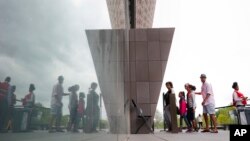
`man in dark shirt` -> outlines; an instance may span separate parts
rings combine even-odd
[[[171,125],[171,121],[170,106],[170,94],[174,94],[173,86],[172,82],[168,82],[167,81],[166,86],[168,90],[168,92],[164,94],[163,99],[164,97],[164,119],[166,124],[168,128],[168,131],[171,131],[172,129]]]
[[[97,83],[93,82],[91,85],[91,87],[89,91],[89,93],[87,97],[87,102],[86,113],[87,125],[88,123],[87,128],[85,132],[97,132],[96,128],[97,128],[99,121],[100,115],[99,100],[99,96],[95,91],[97,87]]]

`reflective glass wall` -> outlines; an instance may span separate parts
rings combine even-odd
[[[127,28],[126,19],[128,15],[126,10],[128,3],[124,1],[120,3],[111,3],[113,1],[99,0],[0,0],[0,78],[1,108],[0,112],[1,116],[0,123],[1,129],[0,138],[4,140],[65,140],[69,141],[78,140],[125,140],[129,132],[129,108],[128,99],[124,94],[124,74],[125,62],[118,62],[119,59],[125,60],[126,56],[121,49],[128,50],[128,44],[125,43],[128,37],[128,32],[114,32],[111,34],[97,34],[98,38],[92,38],[88,35],[88,31],[92,31],[98,29],[111,29],[110,16],[107,5],[124,9],[122,22],[124,22],[121,28]],[[100,54],[95,54],[96,49],[93,49],[92,40],[101,39],[106,42],[97,46],[104,52]],[[112,42],[119,33],[120,42]],[[102,62],[107,56],[113,59]],[[97,76],[109,73],[109,77],[105,76]],[[15,134],[20,132],[28,132],[25,134]],[[108,67],[112,67],[112,71],[107,70]],[[32,89],[31,83],[36,87]],[[116,53],[110,54],[111,50]],[[6,79],[9,75],[10,81]],[[72,133],[78,131],[77,135]],[[62,121],[59,124],[55,121]]]

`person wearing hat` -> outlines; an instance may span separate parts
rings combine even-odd
[[[64,77],[63,76],[59,76],[58,79],[58,83],[53,87],[51,101],[51,116],[49,128],[49,133],[50,133],[54,132],[52,128],[55,120],[56,122],[56,131],[59,132],[64,132],[60,127],[61,124],[62,112],[63,105],[62,100],[63,96],[65,96],[69,95],[68,93],[64,93],[64,89],[62,83],[63,85],[64,79]]]
[[[203,100],[202,104],[203,108],[203,115],[205,120],[206,126],[204,130],[200,132],[210,132],[209,128],[208,117],[208,113],[210,116],[210,118],[213,124],[214,128],[211,132],[212,133],[218,133],[217,127],[217,123],[215,115],[215,102],[214,95],[212,87],[212,85],[206,81],[206,77],[207,78],[205,74],[201,74],[200,79],[202,83],[201,92],[197,92],[196,94],[202,95]]]
[[[247,101],[248,97],[246,97],[240,92],[239,91],[239,86],[237,82],[234,82],[232,86],[233,90],[234,88],[233,97],[233,105],[237,108],[238,116],[238,123],[242,125],[247,125],[246,115],[245,114],[244,110],[245,106],[247,103]]]
[[[77,111],[78,115],[78,124],[77,124],[78,126],[81,120],[82,122],[82,129],[84,129],[85,122],[84,124],[85,120],[84,121],[85,108],[85,99],[84,101],[85,97],[85,93],[84,92],[80,92],[79,95],[79,99]]]

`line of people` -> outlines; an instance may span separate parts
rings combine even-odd
[[[206,125],[203,131],[200,132],[205,132],[218,133],[217,126],[217,121],[215,115],[215,102],[214,95],[212,87],[212,85],[206,81],[206,77],[207,78],[205,74],[201,74],[200,79],[202,83],[201,90],[201,92],[194,92],[196,91],[196,87],[191,84],[188,83],[184,85],[185,88],[187,92],[186,97],[184,91],[179,92],[179,107],[178,111],[180,115],[180,128],[182,131],[183,121],[184,120],[186,124],[188,129],[187,132],[190,133],[194,131],[198,132],[197,122],[196,121],[195,116],[195,112],[197,107],[195,97],[195,95],[202,95],[203,100],[201,104],[203,108],[203,114],[205,121]],[[171,82],[167,82],[166,85],[168,91],[164,96],[165,105],[164,110],[164,115],[165,123],[166,123],[168,127],[168,131],[172,131],[171,119],[170,104],[169,106],[170,101],[169,96],[172,94],[176,95],[175,94],[173,87],[173,83]],[[213,124],[213,128],[210,132],[208,120],[208,114]]]
[[[196,102],[196,98],[195,100],[196,95],[201,95],[203,100],[201,104],[203,108],[203,115],[205,122],[205,128],[200,132],[205,132],[218,133],[217,126],[217,122],[215,114],[215,102],[213,89],[211,84],[207,82],[206,78],[207,78],[205,74],[201,74],[200,79],[202,83],[201,90],[201,92],[196,92],[196,87],[193,85],[188,83],[184,85],[185,88],[187,92],[186,96],[184,91],[179,92],[179,107],[178,112],[180,115],[180,131],[182,131],[183,124],[183,120],[184,120],[187,126],[187,133],[190,133],[195,131],[198,132],[199,128],[197,127],[197,123],[195,117],[195,112],[197,107]],[[171,94],[175,95],[172,82],[167,82],[165,87],[169,90],[165,93],[163,97],[164,101],[164,119],[169,131],[172,131],[171,117],[170,106],[170,100],[169,98]],[[232,88],[234,89],[233,98],[233,105],[237,107],[238,111],[244,108],[247,103],[247,98],[243,94],[239,92],[239,87],[237,82],[234,82]],[[210,130],[209,125],[208,114],[210,117],[210,119],[212,123],[212,130]],[[202,119],[199,115],[198,120],[200,127],[202,126]],[[240,117],[244,119],[244,112],[243,110]],[[242,124],[246,124],[248,123],[244,123],[248,120],[243,120]]]
[[[84,132],[90,133],[93,132],[97,132],[97,128],[99,121],[100,116],[100,112],[99,101],[100,101],[99,96],[96,92],[97,87],[98,87],[97,83],[93,82],[90,87],[87,98],[87,105],[85,105],[85,93],[81,92],[79,94],[79,99],[78,97],[79,85],[74,85],[68,88],[69,93],[65,93],[63,86],[64,79],[63,75],[58,77],[58,82],[53,88],[51,97],[50,112],[51,116],[49,124],[49,133],[58,132],[64,132],[61,126],[62,115],[63,107],[63,96],[69,96],[69,103],[68,107],[69,109],[70,117],[67,128],[68,131],[77,132],[79,127],[79,123],[82,122],[81,126]],[[29,110],[27,122],[27,129],[30,130],[32,112],[35,105],[35,93],[34,95],[35,88],[35,84],[30,84],[29,89],[29,93],[25,97],[20,100],[17,99],[15,94],[16,86],[10,84],[11,80],[11,77],[6,77],[5,81],[0,83],[0,132],[8,132],[12,127],[13,122],[15,114],[14,113],[14,107],[17,101],[22,103],[23,107]]]
[[[26,108],[30,108],[32,109],[35,103],[35,96],[34,92],[35,90],[35,86],[34,84],[30,84],[29,88],[29,92],[25,97],[20,100],[19,101],[16,97],[15,90],[16,92],[16,86],[10,84],[11,80],[11,76],[10,78],[9,76],[5,78],[4,82],[0,82],[0,132],[6,132],[10,129],[11,129],[13,125],[14,107],[15,106],[17,101],[20,102],[22,102],[22,105]],[[31,116],[28,116],[28,122],[29,124],[31,120]],[[31,115],[30,113],[29,115]]]
[[[70,114],[70,118],[67,127],[67,131],[78,132],[80,120],[82,122],[82,126],[83,132],[89,133],[96,132],[97,132],[97,128],[99,121],[100,116],[100,112],[99,101],[100,101],[99,96],[96,92],[97,87],[97,83],[93,82],[90,87],[87,97],[87,104],[85,109],[85,93],[81,92],[79,94],[79,100],[78,97],[79,85],[74,85],[68,88],[69,93],[65,93],[64,90],[63,85],[64,79],[63,75],[58,77],[58,82],[53,88],[51,99],[51,117],[49,127],[49,133],[59,132],[63,132],[65,131],[61,128],[61,124],[62,114],[63,104],[62,102],[63,96],[69,96],[69,104],[68,106]],[[55,128],[53,128],[53,125],[55,125]]]

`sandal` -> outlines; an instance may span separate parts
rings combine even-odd
[[[213,130],[209,133],[218,133],[218,130]]]
[[[192,133],[194,131],[191,129],[189,129],[185,132],[188,133]]]
[[[200,132],[204,133],[209,132],[211,131],[208,129],[204,129],[204,130]]]

